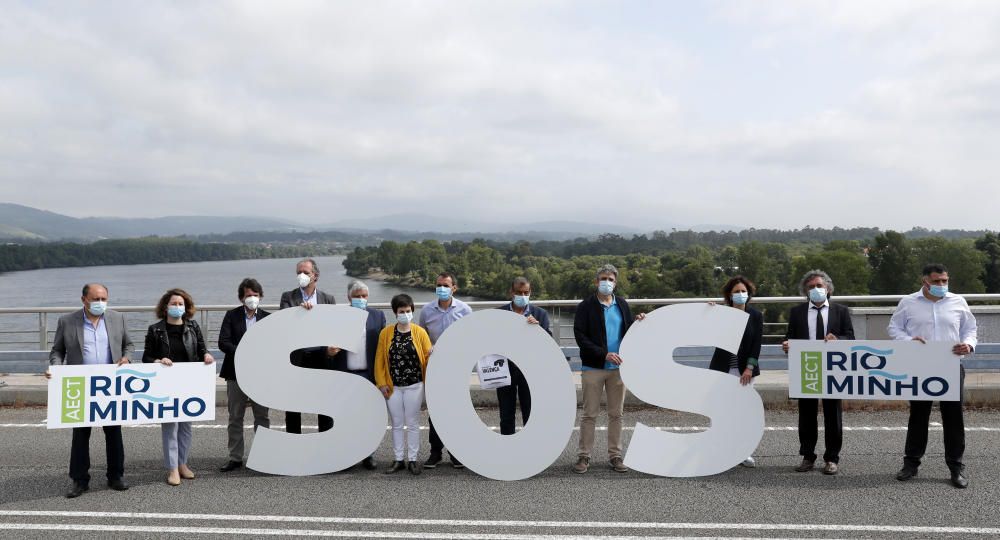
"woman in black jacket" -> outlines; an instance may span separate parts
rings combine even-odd
[[[740,274],[730,279],[722,289],[723,300],[727,306],[745,311],[749,316],[739,348],[736,354],[716,348],[709,366],[710,369],[730,374],[739,377],[741,385],[751,384],[753,378],[759,375],[758,359],[760,354],[763,331],[763,315],[757,310],[748,306],[756,291],[755,286],[752,281]],[[748,457],[742,464],[748,467],[755,467],[755,462],[752,457]]]
[[[204,337],[198,324],[192,319],[196,309],[193,300],[187,292],[181,289],[171,289],[162,296],[157,305],[155,313],[161,319],[149,327],[146,335],[143,362],[150,363],[160,363],[165,366],[170,366],[177,362],[203,362],[210,365],[215,361],[207,351]],[[187,465],[187,457],[191,445],[192,431],[190,422],[162,423],[162,441],[164,457],[164,464],[168,471],[167,484],[174,486],[179,485],[181,478],[192,479],[196,476]]]

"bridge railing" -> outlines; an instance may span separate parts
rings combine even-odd
[[[0,373],[43,372],[55,329],[55,323],[59,316],[78,310],[80,306],[34,307],[0,308]],[[980,345],[973,356],[965,361],[967,369],[1000,369],[1000,294],[969,294],[964,296],[980,320]],[[536,300],[532,304],[545,308],[550,314],[552,334],[568,359],[574,359],[579,355],[573,335],[573,316],[579,300]],[[866,295],[862,296],[836,296],[836,302],[852,306],[852,315],[887,318],[903,295]],[[787,369],[787,360],[777,345],[785,334],[786,322],[765,322],[765,344],[761,356],[761,369]],[[129,333],[138,350],[142,350],[146,329],[155,319],[153,306],[112,306],[117,311],[133,315],[127,318]],[[215,347],[223,315],[235,305],[201,305],[196,315],[210,349]],[[628,300],[634,310],[648,311],[664,305],[709,302],[722,303],[722,298],[644,298]],[[676,352],[678,361],[692,365],[706,364],[712,349],[704,347],[687,347]],[[757,306],[784,305],[790,306],[804,301],[801,297],[754,297],[753,302]],[[507,303],[502,301],[476,301],[467,303],[475,310],[496,308]],[[883,339],[885,335],[869,335],[856,322],[855,327],[859,339]],[[373,303],[369,306],[385,311],[392,320],[389,303]],[[988,317],[992,322],[984,335],[982,317]],[[278,305],[261,305],[265,310],[276,310]],[[417,303],[417,309],[423,307],[426,303]]]

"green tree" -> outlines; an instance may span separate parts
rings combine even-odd
[[[911,248],[908,241],[902,234],[890,230],[876,236],[871,247],[868,252],[868,261],[872,271],[869,287],[871,294],[901,294],[910,291],[919,280]]]
[[[995,233],[989,232],[975,241],[975,248],[983,253],[985,268],[983,276],[983,280],[986,293],[996,293],[1000,292],[1000,237]]]
[[[950,285],[950,290],[960,293],[982,293],[986,291],[982,278],[984,271],[985,254],[975,249],[973,241],[967,240],[948,240],[941,237],[929,237],[913,240],[914,256],[917,265],[914,269],[918,275],[923,265],[931,263],[939,263],[945,265],[948,270]],[[910,287],[915,288],[918,283],[913,283]]]

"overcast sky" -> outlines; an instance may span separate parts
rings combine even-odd
[[[1000,2],[922,1],[566,2],[376,1],[354,2],[4,2],[0,26],[0,199],[76,216],[267,215],[314,224],[404,212],[437,212],[453,218],[532,221],[567,219],[655,228],[662,223],[719,223],[763,227],[998,228],[1000,181]]]

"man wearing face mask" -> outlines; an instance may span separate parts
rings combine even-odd
[[[900,301],[890,321],[888,332],[894,340],[914,340],[924,343],[928,341],[943,341],[954,344],[951,352],[961,358],[972,353],[977,344],[977,323],[964,298],[948,291],[949,278],[947,269],[942,264],[928,264],[922,271],[922,289],[905,297]],[[957,488],[967,488],[968,481],[964,475],[964,466],[962,462],[965,446],[963,402],[959,401],[939,401],[942,422],[946,463],[950,469],[952,485]],[[903,467],[896,476],[899,481],[907,481],[916,476],[927,445],[929,418],[933,401],[911,401]],[[964,367],[960,367],[962,390],[964,394]]]
[[[436,289],[437,301],[426,305],[421,310],[419,318],[419,326],[427,331],[432,344],[436,344],[439,338],[450,325],[459,319],[472,313],[471,307],[454,297],[457,287],[457,282],[455,276],[448,272],[441,272],[436,279]],[[423,468],[434,469],[442,460],[444,445],[434,427],[432,420],[429,417],[429,436],[431,448],[431,453]],[[464,467],[455,455],[450,455],[452,466],[456,468]]]
[[[49,358],[50,365],[64,364],[71,365],[114,364],[121,365],[129,363],[134,346],[128,335],[124,315],[108,309],[108,290],[103,284],[89,283],[82,288],[83,309],[59,317],[57,328]],[[69,499],[77,497],[89,489],[90,445],[91,427],[73,428],[70,473],[74,485],[66,495]],[[128,486],[123,482],[124,466],[124,451],[121,426],[104,426],[106,445],[108,486],[117,491],[127,490]],[[51,372],[46,369],[45,378],[51,378]]]
[[[574,323],[574,333],[582,361],[583,413],[581,421],[578,460],[573,467],[574,472],[582,474],[589,470],[596,429],[596,418],[599,413],[602,395],[606,395],[608,422],[607,432],[610,467],[617,472],[628,472],[622,457],[622,419],[625,394],[625,387],[618,369],[623,360],[619,354],[620,343],[634,320],[627,301],[614,293],[619,271],[612,264],[604,264],[596,273],[595,282],[597,293],[581,301],[576,308]],[[641,320],[645,315],[639,315],[635,320]]]
[[[238,285],[238,297],[242,305],[227,312],[220,328],[218,346],[225,356],[221,369],[220,376],[226,380],[227,398],[227,406],[229,415],[228,428],[228,441],[229,461],[219,469],[222,473],[238,469],[243,465],[244,443],[244,431],[243,424],[247,405],[251,405],[254,421],[254,432],[259,427],[269,428],[269,409],[251,400],[241,389],[237,380],[235,366],[235,352],[245,333],[258,321],[268,316],[269,312],[259,307],[263,292],[260,283],[252,278],[246,278]]]
[[[282,293],[279,310],[294,307],[301,307],[308,310],[319,304],[336,304],[334,296],[318,290],[317,284],[320,273],[318,266],[313,259],[309,258],[297,262],[296,269],[298,288]],[[340,352],[339,348],[332,346],[301,349],[291,352],[290,359],[293,366],[318,369],[333,369],[332,359]],[[286,421],[286,432],[291,433],[301,433],[301,413],[288,411],[285,415]],[[318,415],[319,432],[331,429],[333,425],[333,418],[326,416]]]
[[[368,313],[365,331],[364,349],[358,352],[342,351],[333,359],[334,369],[360,376],[375,384],[374,373],[375,359],[380,333],[386,326],[386,316],[380,309],[368,307],[369,289],[366,284],[358,280],[353,280],[348,286],[348,297],[352,307],[364,310]],[[368,470],[373,470],[375,466],[373,455],[362,460],[361,465]]]
[[[510,385],[496,389],[500,419],[500,434],[505,435],[511,435],[515,433],[515,419],[517,403],[519,399],[522,417],[522,425],[527,423],[531,408],[531,400],[529,386],[521,371],[512,360],[509,364],[511,380]],[[513,301],[497,308],[514,312],[525,317],[527,324],[538,325],[551,336],[549,326],[549,315],[545,310],[530,303],[531,285],[526,277],[518,277],[513,280],[509,293]]]
[[[792,308],[789,314],[786,339],[781,346],[787,355],[790,339],[828,341],[841,339],[854,340],[854,332],[849,310],[846,306],[829,302],[829,297],[833,295],[834,287],[831,277],[821,270],[812,270],[805,274],[799,284],[799,291],[809,301]],[[818,427],[817,423],[818,399],[798,398],[799,413],[798,430],[802,462],[794,470],[798,472],[807,472],[813,470],[817,456],[815,450],[818,439]],[[824,435],[825,445],[823,474],[836,475],[839,471],[839,454],[842,447],[842,400],[822,398],[825,431]]]

